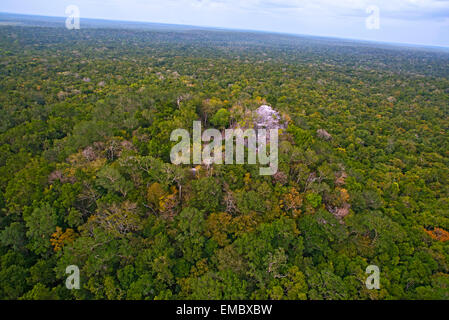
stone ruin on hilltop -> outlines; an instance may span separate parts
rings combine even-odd
[[[255,129],[285,129],[286,125],[283,123],[281,123],[281,118],[278,112],[270,106],[266,105],[262,105],[254,111],[255,119]]]

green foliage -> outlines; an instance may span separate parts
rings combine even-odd
[[[448,300],[449,248],[449,132],[449,70],[447,52],[347,42],[342,47],[333,40],[226,31],[128,30],[87,27],[72,33],[61,27],[32,28],[25,24],[0,25],[0,299],[441,299]],[[288,126],[279,135],[279,171],[273,176],[260,176],[256,165],[177,166],[170,163],[171,131],[180,127],[192,131],[192,121],[201,121],[203,129],[254,126],[253,111],[264,103],[274,107]],[[368,290],[364,284],[367,265],[375,264],[381,268],[381,290]],[[80,267],[81,289],[69,291],[65,287],[67,265]]]
[[[230,119],[231,115],[229,111],[229,110],[222,108],[220,109],[219,109],[211,119],[210,121],[213,126],[220,128],[224,128],[228,126]]]
[[[308,193],[305,197],[308,203],[309,204],[314,208],[320,207],[322,199],[321,195],[314,193]]]
[[[219,209],[221,201],[222,191],[220,184],[212,177],[205,177],[198,180],[192,182],[192,187],[194,195],[191,201],[193,206],[199,209],[210,213],[215,211]]]
[[[306,148],[310,146],[313,141],[313,139],[311,135],[308,131],[296,126],[292,125],[290,125],[287,130],[288,133],[292,134],[296,145],[300,147]]]
[[[29,244],[29,248],[37,254],[45,254],[49,252],[50,246],[50,237],[53,232],[55,232],[57,223],[57,217],[54,209],[46,202],[44,205],[33,210],[30,216],[24,217],[26,224],[27,229],[26,236],[31,240]]]

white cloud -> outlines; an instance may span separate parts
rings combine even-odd
[[[282,11],[296,9],[300,9],[301,11],[318,12],[344,16],[357,14],[361,16],[367,7],[371,5],[378,6],[383,13],[391,18],[395,17],[401,19],[409,16],[426,18],[446,16],[449,16],[449,0],[244,0],[167,0],[162,3],[186,7],[188,6],[201,9],[220,8],[225,10],[263,12],[267,10],[276,11]],[[154,2],[160,2],[158,1],[146,1],[143,3]]]

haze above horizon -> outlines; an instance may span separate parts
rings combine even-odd
[[[35,15],[64,17],[66,7],[70,5],[79,6],[81,18],[100,19],[136,22],[146,22],[247,30],[343,38],[404,44],[449,47],[449,0],[341,0],[337,1],[327,0],[249,0],[242,2],[235,0],[167,0],[163,2],[151,0],[86,0],[70,1],[62,0],[55,4],[49,0],[42,0],[37,3],[30,0],[3,0],[0,4],[0,12]],[[375,24],[376,10],[378,10],[378,29]]]

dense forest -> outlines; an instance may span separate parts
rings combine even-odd
[[[444,50],[254,32],[192,29],[84,28],[73,30],[51,26],[0,25],[0,299],[449,299],[449,52]],[[246,121],[249,113],[266,103],[280,113],[288,125],[279,136],[279,170],[274,176],[259,176],[258,165],[196,165],[175,165],[170,162],[170,133],[176,128],[192,129],[192,121],[201,121],[204,127],[224,128]],[[365,284],[367,265],[380,266],[380,290],[368,290]],[[80,267],[81,289],[68,291],[65,284],[69,264]]]

